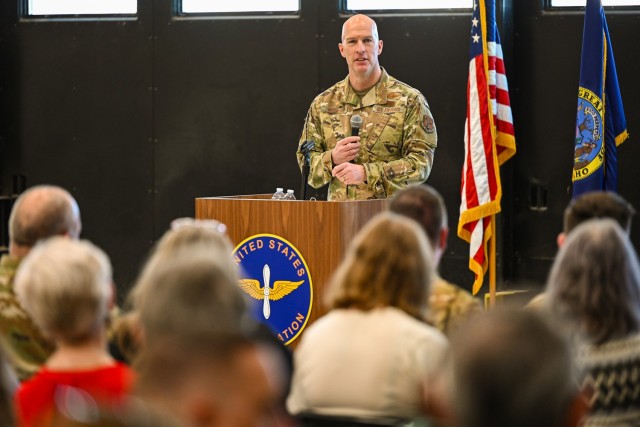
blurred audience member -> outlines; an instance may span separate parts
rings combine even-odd
[[[423,232],[414,221],[392,213],[383,213],[371,220],[358,234],[350,246],[346,258],[333,279],[330,297],[331,311],[307,329],[294,355],[294,375],[291,392],[288,399],[288,409],[302,418],[316,416],[351,417],[363,420],[398,419],[410,419],[420,413],[424,380],[439,367],[448,346],[447,339],[435,328],[426,323],[429,288],[434,272],[434,264],[432,252]],[[327,425],[335,424],[330,419]]]
[[[573,230],[564,243],[555,261],[548,280],[546,308],[555,316],[558,325],[566,329],[575,341],[579,367],[583,370],[581,386],[590,393],[590,413],[585,426],[614,425],[637,425],[640,418],[640,336],[640,266],[635,252],[625,231],[612,219],[598,219],[584,222]]]
[[[0,333],[7,352],[7,357],[21,380],[25,380],[35,373],[54,350],[54,345],[44,337],[17,299],[14,290],[14,276],[22,260],[37,242],[52,236],[63,235],[75,239],[79,237],[81,229],[80,212],[75,199],[65,190],[58,186],[35,186],[23,193],[16,201],[12,209],[9,220],[9,234],[10,238],[9,253],[0,259]]]
[[[609,218],[615,220],[627,235],[631,229],[632,218],[635,214],[634,207],[621,196],[615,192],[597,191],[586,193],[571,201],[565,210],[563,222],[563,230],[558,237],[558,246],[561,247],[568,234],[575,228],[582,223],[591,219],[602,219]]]
[[[429,298],[429,321],[442,332],[450,337],[455,330],[471,316],[481,311],[480,301],[475,298],[467,291],[441,278],[437,273],[437,268],[446,249],[448,235],[449,231],[446,207],[441,196],[433,187],[426,185],[415,185],[406,188],[397,193],[389,206],[391,211],[408,217],[418,222],[424,231],[433,251],[435,270],[435,279],[431,286],[431,292]]]
[[[106,255],[98,248],[86,241],[79,242],[61,237],[54,237],[36,246],[25,259],[15,278],[15,290],[20,302],[35,323],[56,345],[56,349],[34,377],[20,385],[16,397],[17,418],[20,426],[46,427],[56,415],[56,401],[65,401],[67,397],[78,393],[90,395],[97,402],[106,404],[119,399],[127,393],[132,383],[132,374],[126,366],[115,361],[108,353],[105,326],[110,307],[113,301],[113,288],[110,263]]]
[[[145,302],[143,295],[148,293],[153,294],[148,288],[153,288],[154,284],[150,277],[157,268],[175,256],[179,251],[191,248],[196,245],[205,245],[210,247],[214,250],[218,250],[222,253],[228,253],[228,258],[231,259],[232,245],[226,233],[226,225],[214,220],[197,220],[190,218],[180,218],[173,221],[170,228],[157,243],[130,294],[131,302],[136,309],[140,310]]]
[[[586,409],[586,404],[576,385],[576,372],[569,344],[535,313],[521,310],[505,309],[481,315],[468,324],[453,338],[446,368],[440,374],[440,387],[432,391],[430,406],[436,401],[439,405],[439,415],[448,421],[435,424],[462,427],[573,427],[578,426]]]
[[[137,282],[144,287],[135,289],[145,344],[169,337],[182,336],[186,333],[222,333],[245,332],[247,327],[251,326],[245,297],[238,285],[239,281],[237,269],[230,252],[210,245],[196,244],[173,253],[172,257],[167,257],[162,264],[157,264],[153,270],[149,270],[145,282]]]
[[[627,234],[630,232],[632,219],[635,214],[633,206],[617,193],[602,191],[595,191],[586,193],[571,201],[564,212],[563,225],[563,230],[557,237],[557,243],[558,247],[562,247],[565,240],[571,231],[582,223],[591,219],[600,219],[609,218],[616,221]],[[533,298],[528,305],[529,308],[538,309],[542,308],[546,297],[546,293],[542,293]]]
[[[235,292],[239,279],[237,266],[232,257],[232,245],[226,233],[225,225],[215,220],[197,220],[189,218],[181,218],[173,221],[170,230],[162,237],[144,268],[135,286],[130,295],[134,310],[124,317],[123,321],[129,324],[121,324],[120,335],[121,348],[129,348],[128,355],[131,361],[141,344],[142,335],[139,329],[140,320],[139,316],[147,301],[155,301],[159,281],[163,283],[171,282],[175,286],[180,286],[182,274],[195,278],[193,274],[187,271],[169,271],[169,279],[162,277],[166,271],[163,266],[184,251],[191,251],[196,248],[206,256],[220,262],[213,267],[224,272],[224,278],[214,278],[211,271],[203,276],[207,279],[202,283],[203,290],[216,283],[233,283],[234,292],[228,295],[234,302],[219,300],[220,296],[212,289],[210,297],[197,302],[202,308],[201,321],[205,322],[201,327],[205,330],[212,330],[238,327],[238,322],[247,322],[245,294],[241,292]],[[272,345],[281,353],[287,367],[287,392],[292,370],[292,354],[271,332],[266,326],[260,324],[250,332],[253,338],[266,344]],[[166,318],[166,324],[157,328],[161,333],[172,327],[182,330],[186,325],[176,325],[174,321]],[[191,306],[186,303],[182,306],[188,311],[178,321],[184,318],[188,323],[191,312],[196,305]],[[229,315],[229,310],[237,311],[224,321],[221,316]],[[158,313],[158,319],[165,318],[165,313]],[[147,334],[154,334],[154,331],[147,331]],[[124,342],[132,345],[122,345]]]
[[[173,221],[171,229],[166,232],[156,245],[129,295],[129,301],[133,309],[121,317],[115,326],[114,338],[127,361],[133,362],[141,347],[143,339],[140,327],[139,313],[148,298],[153,298],[155,286],[154,279],[157,268],[176,256],[180,251],[198,246],[207,246],[217,253],[221,253],[225,258],[230,257],[232,246],[225,232],[226,228],[224,224],[211,220],[196,220],[189,218],[180,218]]]
[[[226,334],[213,333],[191,334],[181,338],[167,338],[149,345],[143,352],[138,365],[140,374],[135,393],[158,414],[164,414],[164,418],[172,419],[191,427],[240,427],[277,426],[285,414],[279,413],[279,396],[282,390],[279,355],[270,347],[266,347],[236,333]]]
[[[280,351],[271,342],[267,343],[252,338],[254,325],[249,316],[244,295],[238,286],[238,273],[229,251],[198,244],[179,251],[149,272],[148,279],[152,286],[144,287],[138,296],[143,303],[139,313],[145,341],[137,366],[140,374],[136,394],[158,413],[164,413],[190,426],[225,426],[232,427],[276,425],[286,420],[281,403],[286,384],[286,377]]]

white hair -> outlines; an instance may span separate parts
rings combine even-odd
[[[56,340],[72,343],[81,342],[93,336],[104,327],[112,295],[112,272],[109,260],[104,252],[88,241],[77,241],[62,237],[54,237],[36,245],[22,263],[15,278],[15,291],[21,304],[45,334]]]

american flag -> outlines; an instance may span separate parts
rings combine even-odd
[[[458,225],[458,235],[470,244],[470,256],[469,267],[476,275],[473,287],[474,295],[480,290],[488,263],[487,243],[491,236],[491,223],[499,211],[502,193],[499,166],[515,154],[515,139],[506,74],[501,45],[495,18],[495,0],[474,0],[474,7],[471,30],[469,72],[467,90],[467,106],[465,128],[465,159],[462,172],[460,217]]]

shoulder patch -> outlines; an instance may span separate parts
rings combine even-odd
[[[435,127],[434,120],[428,115],[424,115],[423,118],[422,123],[421,123],[424,130],[428,133],[434,133],[435,131]]]

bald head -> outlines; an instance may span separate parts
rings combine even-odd
[[[358,28],[367,27],[371,29],[371,31],[376,43],[379,39],[377,25],[374,20],[363,14],[358,14],[347,19],[343,25],[342,30],[341,39],[344,44],[345,40],[345,35],[351,30]]]
[[[64,189],[54,186],[36,186],[23,193],[15,202],[9,220],[9,229],[12,252],[32,248],[39,240],[58,235],[66,235],[75,239],[79,237],[81,229],[81,224],[79,208],[74,198]]]

